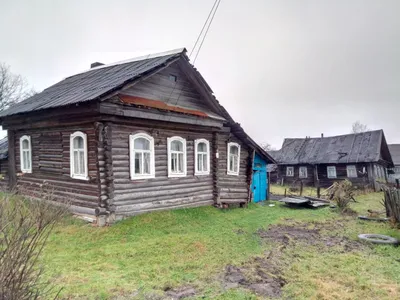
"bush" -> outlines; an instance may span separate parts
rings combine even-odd
[[[0,299],[4,299],[11,300],[16,299],[20,300],[44,298],[55,292],[49,283],[43,282],[42,277],[42,269],[38,264],[38,260],[50,233],[55,225],[61,218],[67,210],[66,206],[56,206],[49,201],[28,200],[9,194],[0,194]],[[51,197],[47,192],[45,198]]]
[[[355,202],[354,196],[355,192],[355,189],[350,181],[346,179],[346,180],[339,182],[334,182],[334,184],[327,190],[328,194],[328,199],[335,201],[337,205],[341,212],[351,212],[351,209],[349,207],[350,202],[353,201]]]

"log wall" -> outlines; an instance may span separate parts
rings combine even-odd
[[[0,190],[7,190],[9,186],[8,166],[8,161],[7,159],[4,159],[0,160],[0,173],[2,177],[2,179],[0,179]]]
[[[277,182],[279,184],[285,184],[290,185],[296,182],[299,184],[301,180],[305,185],[312,186],[318,184],[322,187],[328,187],[336,181],[340,181],[346,179],[352,182],[354,186],[362,187],[373,183],[374,174],[369,180],[368,174],[369,170],[367,163],[357,163],[359,164],[352,163],[351,165],[355,165],[357,172],[357,177],[347,177],[347,164],[327,164],[311,165],[307,165],[307,178],[299,178],[299,169],[300,165],[293,165],[294,169],[294,176],[286,176],[286,169],[287,165],[278,165]],[[328,178],[327,169],[328,166],[336,166],[336,178]],[[367,173],[363,174],[364,167],[366,172]],[[315,177],[316,173],[317,173],[317,177]],[[316,167],[317,172],[315,172]]]
[[[210,152],[214,153],[212,142],[213,136],[210,131],[198,132],[175,129],[166,129],[132,125],[112,124],[112,154],[113,184],[113,194],[110,198],[110,204],[117,216],[133,215],[144,212],[163,209],[208,205],[213,204],[213,176],[211,171],[209,175],[194,175],[194,140],[202,138],[207,139],[210,143]],[[154,138],[155,154],[155,178],[139,180],[131,180],[129,169],[129,135],[139,132],[145,132]],[[172,178],[168,178],[167,137],[178,136],[186,139],[187,155],[187,177]],[[210,169],[212,170],[214,160],[210,159]]]
[[[249,189],[252,169],[251,166],[251,156],[247,147],[235,137],[228,133],[220,133],[218,136],[218,153],[219,151],[218,185],[219,199],[222,203],[224,200],[241,201],[247,201],[249,198]],[[235,142],[241,145],[239,175],[227,175],[227,142]]]
[[[46,189],[51,191],[54,196],[55,200],[70,203],[79,212],[93,214],[99,203],[98,175],[98,153],[94,123],[76,126],[45,129],[40,129],[22,130],[16,131],[15,140],[16,169],[18,174],[17,181],[17,189],[21,194],[36,197],[40,195],[44,182],[46,185]],[[76,131],[81,131],[87,134],[88,144],[88,170],[89,180],[72,179],[70,176],[70,135]],[[31,137],[32,153],[32,173],[21,174],[21,165],[19,140],[22,135],[27,135]]]

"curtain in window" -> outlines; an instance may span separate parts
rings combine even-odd
[[[84,140],[82,137],[78,136],[73,139],[73,157],[74,161],[73,165],[74,169],[74,174],[77,175],[85,175],[85,161],[84,157],[85,153],[84,144]]]
[[[150,141],[147,139],[143,137],[134,138],[133,153],[135,159],[134,166],[134,174],[141,175],[150,175],[151,171],[150,170],[150,160],[151,154]]]
[[[239,152],[238,151],[238,147],[233,145],[234,146],[230,146],[229,163],[229,170],[233,172],[238,172],[239,166],[238,156]]]
[[[197,171],[202,172],[207,172],[208,170],[208,164],[207,166],[208,158],[207,159],[208,152],[206,143],[202,142],[200,142],[197,146]]]
[[[171,172],[174,173],[183,173],[184,171],[184,158],[183,143],[180,141],[175,140],[171,142],[170,152],[171,150]]]

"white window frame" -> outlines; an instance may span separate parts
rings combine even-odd
[[[308,177],[308,173],[307,168],[306,166],[300,166],[299,169],[299,178],[306,178]],[[303,177],[301,174],[301,170],[305,170],[305,174]]]
[[[240,144],[233,142],[229,142],[227,145],[227,174],[229,175],[233,175],[237,176],[239,175],[240,167],[240,160],[241,148]],[[230,150],[231,146],[236,146],[238,149],[238,166],[237,171],[229,169],[230,163]]]
[[[32,154],[31,137],[26,135],[25,135],[20,138],[20,160],[21,172],[24,173],[32,173]],[[28,158],[30,162],[30,166],[29,168],[25,166],[24,167],[23,154],[24,152],[28,152],[29,153]],[[28,142],[28,149],[23,149],[23,145],[22,144],[26,139]]]
[[[356,178],[358,177],[357,172],[357,170],[356,165],[348,165],[346,166],[347,176],[349,178]],[[353,171],[355,173],[350,173]]]
[[[77,131],[70,135],[70,174],[71,178],[84,180],[88,180],[88,154],[87,139],[87,135],[81,131]],[[84,174],[74,174],[74,155],[73,140],[77,137],[82,137],[84,142],[84,162],[85,170]]]
[[[327,177],[330,178],[337,178],[336,166],[327,166]],[[332,176],[330,175],[330,171],[328,170],[333,170],[334,172],[334,176]]]
[[[195,175],[209,175],[210,173],[210,144],[208,140],[204,139],[196,139],[195,142]],[[198,168],[198,145],[201,143],[205,143],[206,144],[206,148],[207,162],[206,160],[207,171],[199,171]],[[201,153],[204,154],[204,152]]]
[[[168,161],[168,177],[183,177],[187,176],[187,158],[186,143],[186,139],[183,138],[178,136],[174,136],[174,137],[167,138]],[[179,173],[172,172],[171,167],[171,155],[172,157],[171,143],[174,141],[179,141],[183,143],[183,172]]]
[[[137,180],[144,179],[155,178],[155,159],[154,142],[154,138],[151,136],[145,133],[137,133],[135,134],[131,134],[129,137],[129,145],[130,167],[130,176],[131,180]],[[150,174],[135,174],[135,155],[136,151],[141,153],[146,152],[150,153]],[[138,138],[143,138],[149,141],[150,146],[150,150],[135,150],[134,147],[134,141]]]
[[[289,177],[294,177],[294,167],[292,166],[287,166],[286,169],[286,176]],[[288,171],[291,170],[290,172]]]

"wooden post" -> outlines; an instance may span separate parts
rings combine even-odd
[[[287,192],[286,187],[285,189],[284,195],[286,198]]]
[[[302,196],[303,192],[303,182],[301,179],[300,184],[300,196]]]
[[[15,131],[11,130],[8,130],[8,165],[9,171],[8,169],[9,177],[9,188],[11,191],[15,188],[17,180],[16,171],[16,164],[15,143]]]
[[[220,196],[219,177],[219,152],[218,143],[219,137],[217,132],[213,132],[212,147],[213,151],[211,152],[213,153],[212,158],[212,167],[213,187],[213,191],[214,205],[219,205]]]
[[[396,188],[399,189],[400,189],[400,180],[398,179],[394,180],[396,181]]]
[[[269,198],[270,192],[270,173],[267,172],[267,193],[266,200],[269,200],[270,196]]]
[[[317,198],[320,198],[320,187],[318,183],[317,190]]]

